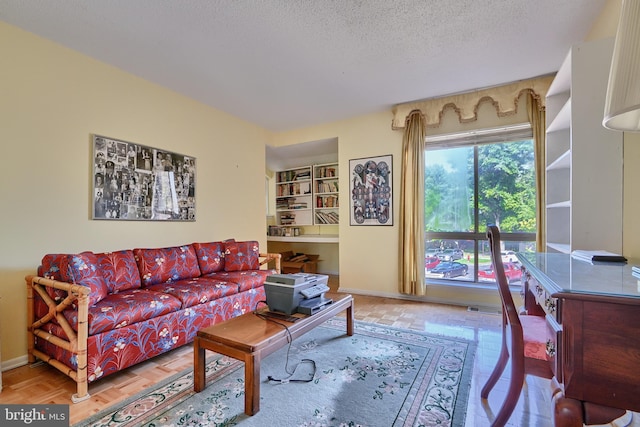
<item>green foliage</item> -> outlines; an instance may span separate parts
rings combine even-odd
[[[479,147],[478,154],[479,186],[479,194],[478,206],[480,214],[480,224],[496,224],[505,232],[535,232],[536,227],[535,220],[535,179],[533,142],[529,140],[514,143],[486,145]]]
[[[496,224],[505,232],[536,232],[536,197],[533,140],[518,141],[520,142],[488,144],[475,147],[463,147],[426,153],[427,165],[425,172],[425,222],[427,231],[475,231],[473,222],[474,200],[474,165],[476,152],[478,165],[478,228],[482,229],[486,224]],[[440,162],[429,162],[430,154]]]

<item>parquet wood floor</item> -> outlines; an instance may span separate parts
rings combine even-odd
[[[508,369],[492,392],[487,405],[483,405],[480,398],[480,390],[494,367],[500,345],[500,326],[501,318],[499,314],[471,311],[464,307],[435,304],[388,298],[355,295],[355,318],[362,321],[371,322],[475,340],[478,344],[468,405],[466,426],[489,426],[493,411],[497,412],[506,392]],[[89,385],[90,399],[73,405],[69,398],[75,391],[75,383],[52,367],[44,364],[20,367],[3,373],[3,389],[0,395],[0,403],[46,403],[69,404],[72,424],[145,389],[159,381],[193,366],[192,345],[187,345]],[[534,426],[552,426],[551,412],[550,385],[548,380],[532,377],[528,377],[519,401],[508,425],[521,427]],[[338,286],[338,277],[332,277],[329,284],[335,291]]]

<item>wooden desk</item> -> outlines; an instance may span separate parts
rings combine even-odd
[[[294,339],[304,334],[342,311],[346,310],[346,332],[350,337],[354,332],[353,307],[353,298],[349,294],[327,293],[325,297],[333,299],[333,303],[326,308],[310,316],[297,314],[300,320],[291,322],[275,319],[279,324],[269,321],[257,316],[252,312],[233,318],[221,323],[199,330],[194,341],[194,391],[199,392],[206,388],[205,377],[205,350],[210,350],[245,362],[245,413],[251,416],[259,411],[260,391],[260,367],[261,359],[289,343],[289,338]],[[287,325],[290,335],[286,331],[281,325]]]
[[[568,254],[534,253],[518,253],[518,257],[523,264],[525,283],[524,288],[525,308],[532,313],[543,309],[549,326],[554,332],[555,342],[548,343],[547,348],[552,357],[552,367],[558,392],[554,397],[554,417],[556,426],[580,426],[584,423],[589,423],[589,414],[608,410],[598,406],[635,411],[640,411],[640,283],[631,273],[631,267],[640,263],[631,261],[626,264],[591,264],[573,259]]]

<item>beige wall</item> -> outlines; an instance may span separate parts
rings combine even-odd
[[[264,187],[265,146],[269,135],[265,130],[43,39],[0,22],[0,51],[3,57],[0,72],[0,139],[2,146],[2,167],[0,171],[0,197],[2,208],[0,216],[0,319],[3,366],[26,355],[26,291],[24,276],[34,272],[44,254],[57,252],[104,251],[138,247],[154,247],[229,238],[258,240],[266,250]],[[92,160],[90,140],[94,133],[190,155],[197,158],[197,222],[135,222],[90,220],[90,176]]]
[[[391,131],[392,112],[387,111],[318,126],[276,134],[272,145],[281,146],[328,138],[338,137],[338,152],[340,168],[340,189],[339,262],[340,288],[345,291],[383,296],[402,297],[398,290],[398,225],[402,135],[402,131]],[[394,226],[349,226],[349,160],[387,154],[393,155]],[[523,96],[518,105],[518,114],[498,119],[495,108],[488,102],[483,102],[478,110],[479,121],[461,125],[453,109],[448,109],[444,115],[441,126],[436,129],[429,129],[427,134],[453,133],[480,128],[527,122],[526,104]],[[425,300],[439,302],[461,304],[498,305],[498,299],[495,290],[463,286],[457,287],[430,285]],[[322,250],[320,244],[308,250]]]
[[[624,138],[623,146],[624,154],[623,195],[623,254],[628,258],[636,259],[636,265],[640,260],[640,222],[638,218],[640,210],[640,192],[639,188],[640,178],[640,133],[630,133],[626,132]],[[606,228],[606,223],[602,225]]]
[[[273,144],[278,146],[338,137],[338,152],[340,184],[341,192],[340,196],[339,255],[339,268],[341,287],[347,289],[361,289],[373,294],[381,292],[396,292],[397,274],[397,225],[394,220],[394,226],[377,226],[349,227],[349,204],[349,175],[348,164],[350,159],[391,154],[393,158],[393,171],[400,170],[400,156],[402,133],[391,131],[391,112],[381,112],[309,128],[278,134],[274,137]],[[394,191],[394,216],[397,215],[398,192]],[[394,176],[394,190],[398,183]]]

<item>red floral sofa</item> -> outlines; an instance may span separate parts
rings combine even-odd
[[[267,276],[280,271],[280,254],[259,253],[258,241],[239,242],[229,240],[222,242],[196,243],[176,247],[124,250],[105,253],[45,254],[36,276],[26,276],[28,299],[27,307],[29,322],[28,356],[30,364],[40,359],[54,366],[77,382],[77,393],[71,397],[74,402],[89,399],[88,384],[113,373],[170,350],[191,342],[199,329],[254,310],[259,302],[265,300],[264,282]],[[269,261],[275,261],[275,269],[269,269]]]

